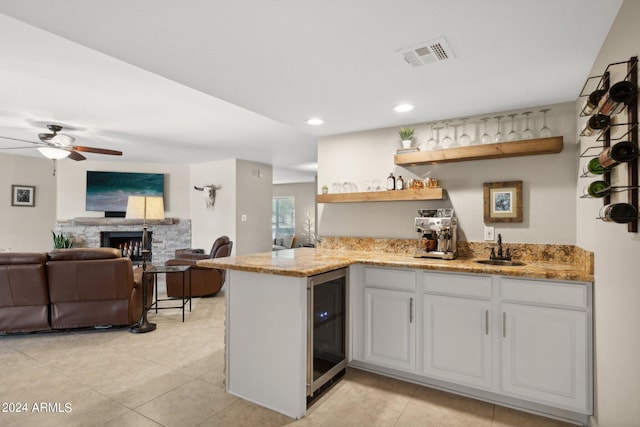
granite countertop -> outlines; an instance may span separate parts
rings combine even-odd
[[[575,263],[566,263],[554,261],[523,260],[527,265],[510,267],[478,264],[474,261],[481,257],[460,257],[454,260],[445,260],[426,258],[415,258],[409,254],[403,253],[341,249],[309,248],[298,248],[286,250],[204,260],[198,261],[198,265],[209,267],[299,277],[306,277],[355,264],[363,264],[375,266],[382,266],[468,273],[490,274],[536,278],[593,282],[593,272]]]

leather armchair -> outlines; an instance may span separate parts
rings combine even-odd
[[[218,293],[224,284],[226,277],[226,270],[203,267],[197,265],[197,260],[230,256],[233,244],[227,236],[222,236],[215,241],[209,254],[205,254],[203,250],[182,249],[176,250],[176,258],[171,260],[166,261],[165,265],[189,265],[191,268],[191,293],[193,297],[198,297],[212,295]],[[182,297],[182,284],[180,275],[174,274],[166,274],[167,297]],[[186,274],[185,292],[188,292],[189,281],[189,274]]]

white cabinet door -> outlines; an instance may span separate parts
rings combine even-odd
[[[502,305],[503,316],[502,335],[502,389],[511,395],[562,408],[584,412],[588,407],[588,376],[587,367],[588,341],[587,312],[580,311],[506,303]]]
[[[389,367],[397,368],[408,371],[415,371],[415,293],[411,292],[372,288],[364,288],[365,304],[364,311],[365,317],[364,356],[365,360]]]
[[[479,387],[490,388],[492,384],[491,366],[492,360],[490,322],[491,302],[464,298],[424,294],[423,366],[424,374],[457,383]]]

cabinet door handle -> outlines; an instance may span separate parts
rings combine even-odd
[[[414,298],[410,298],[410,316],[410,323],[413,323],[413,312]]]
[[[506,338],[506,312],[503,312],[502,321],[502,328],[503,338]]]
[[[485,310],[485,334],[488,335],[489,335],[489,311],[487,310]]]

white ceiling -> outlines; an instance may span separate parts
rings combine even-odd
[[[0,63],[0,135],[35,141],[48,122],[71,127],[65,133],[76,137],[75,144],[122,150],[125,155],[117,161],[190,163],[237,158],[273,164],[276,183],[313,180],[309,165],[316,161],[316,137],[565,102],[575,101],[623,0],[342,0],[186,0],[1,0],[0,7]],[[415,69],[406,64],[396,50],[445,36],[456,59]],[[398,114],[391,107],[404,101],[417,105],[411,113]],[[312,128],[304,120],[318,115],[326,124]],[[18,149],[4,152],[34,155],[35,149]],[[1,148],[26,146],[0,139]],[[110,160],[109,156],[87,154],[89,160]]]

